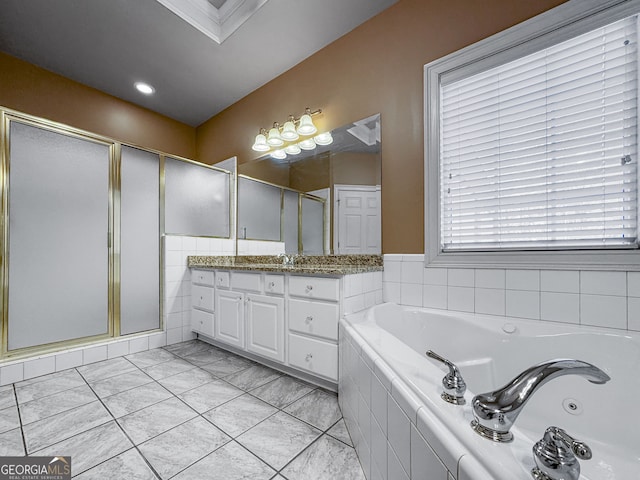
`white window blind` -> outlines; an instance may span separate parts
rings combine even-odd
[[[458,250],[541,249],[632,247],[637,246],[637,89],[637,19],[636,15],[475,75],[441,84],[440,91],[440,195],[441,247],[444,251]]]

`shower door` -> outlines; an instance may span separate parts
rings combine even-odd
[[[109,335],[112,330],[112,300],[110,296],[111,252],[111,144],[82,136],[63,133],[27,123],[10,121],[7,169],[8,175],[6,198],[9,224],[6,240],[9,254],[5,270],[8,292],[5,330],[8,351],[49,344]]]

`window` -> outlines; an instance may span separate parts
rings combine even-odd
[[[569,265],[590,264],[628,263],[620,255],[638,247],[638,187],[637,119],[638,107],[638,2],[595,12],[586,12],[574,1],[497,36],[425,66],[427,90],[427,222],[427,247],[429,263],[473,263],[480,258],[490,264],[540,262]],[[555,18],[569,18],[565,25],[557,26]],[[573,18],[559,14],[562,9],[573,11]],[[530,35],[526,42],[516,37]]]

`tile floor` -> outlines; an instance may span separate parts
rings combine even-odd
[[[189,480],[275,479],[282,480],[365,479],[347,432],[334,394],[200,341],[196,340],[88,365],[36,378],[0,388],[0,456],[45,455],[71,455],[73,477],[83,480],[114,478],[132,480],[170,479]]]

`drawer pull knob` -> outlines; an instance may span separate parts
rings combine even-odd
[[[312,360],[313,356],[310,352],[309,354],[306,355],[305,360],[306,361],[308,362]]]
[[[307,316],[306,318],[306,322],[307,324],[313,321],[313,316]]]
[[[271,282],[269,285],[271,289],[272,287],[272,290],[275,286],[275,282]]]
[[[313,286],[311,285],[307,285],[306,288],[306,292],[308,293],[312,291],[313,290]]]

